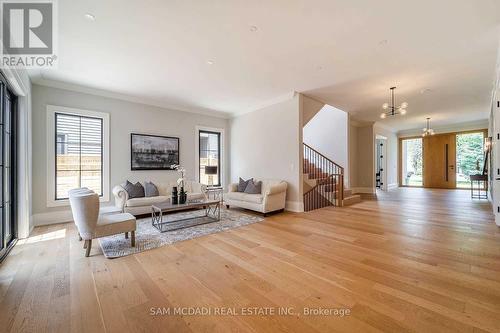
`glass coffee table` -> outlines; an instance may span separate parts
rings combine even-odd
[[[219,221],[221,216],[221,205],[220,200],[214,200],[207,199],[203,200],[197,200],[188,202],[184,204],[173,204],[169,201],[152,204],[152,225],[161,232],[171,231]],[[204,210],[206,214],[187,218],[181,215],[178,219],[175,214],[169,214],[179,212],[192,211],[195,210]],[[163,218],[168,216],[168,219]]]

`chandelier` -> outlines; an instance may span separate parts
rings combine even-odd
[[[433,129],[431,128],[430,127],[430,119],[428,116],[427,120],[427,124],[425,128],[423,128],[423,132],[422,137],[425,137],[430,135],[434,135],[435,133]]]
[[[406,102],[401,103],[399,106],[395,106],[395,102],[394,91],[397,87],[392,87],[390,88],[391,94],[391,102],[390,106],[389,103],[384,103],[382,106],[383,109],[388,111],[381,113],[380,118],[384,119],[388,116],[405,115],[406,113],[406,108],[408,107],[408,103]]]

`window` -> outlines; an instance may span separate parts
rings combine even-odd
[[[103,120],[99,118],[95,118],[59,113],[55,113],[56,131],[56,180],[55,184],[56,188],[56,200],[67,199],[69,190],[81,187],[87,187],[102,196],[102,140]]]
[[[477,132],[473,133],[460,133],[456,135],[456,188],[470,188],[471,184],[470,179],[470,175],[482,174],[484,163],[484,132]]]
[[[204,130],[199,130],[198,134],[199,136],[199,179],[200,183],[211,186],[221,186],[221,132],[216,132]]]
[[[109,195],[109,114],[54,106],[48,106],[47,133],[48,150],[47,189],[47,207],[68,205],[68,191],[75,188],[87,187],[100,195],[102,201],[109,201]]]
[[[17,210],[16,193],[17,185],[16,183],[17,175],[17,113],[16,108],[17,98],[8,88],[6,83],[0,73],[0,171],[0,259],[6,255],[16,236],[17,232],[16,228],[17,224]]]
[[[68,148],[67,145],[58,145],[56,146],[57,152],[57,154],[66,154],[68,153],[67,148]],[[67,134],[56,134],[57,136],[57,142],[63,142],[67,141]]]
[[[423,159],[422,138],[414,138],[412,139],[402,139],[402,161],[401,178],[403,186],[423,186]]]

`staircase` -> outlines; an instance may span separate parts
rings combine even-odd
[[[329,159],[308,145],[304,143],[304,156],[303,160],[304,184],[304,210],[309,211],[329,206],[344,206],[353,204],[361,201],[360,195],[353,195],[351,190],[344,188],[344,168]]]

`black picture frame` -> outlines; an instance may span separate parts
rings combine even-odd
[[[130,165],[132,171],[145,170],[175,170],[174,165],[180,165],[180,141],[178,137],[145,134],[135,133],[131,133],[130,138]],[[168,153],[155,151],[155,148],[162,147],[163,145],[167,146],[170,145],[172,149],[168,149]],[[142,145],[144,149],[149,151],[140,152],[138,148]]]

